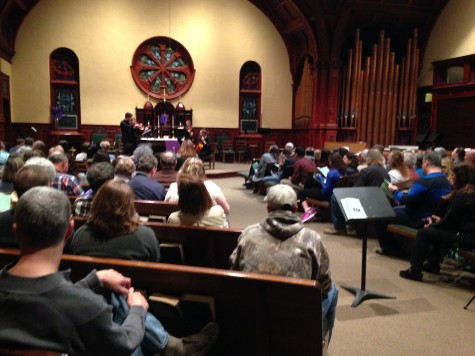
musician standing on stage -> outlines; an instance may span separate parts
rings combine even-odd
[[[192,124],[190,119],[187,119],[185,125],[185,130],[186,130],[184,138],[187,139],[191,139],[192,141],[194,140],[193,129]]]
[[[133,117],[132,113],[128,112],[125,115],[125,119],[121,121],[120,126],[122,135],[123,151],[125,155],[132,155],[139,142],[141,134],[143,130],[143,126],[137,123],[135,117]]]
[[[203,129],[200,130],[196,146],[196,152],[197,152],[200,159],[202,158],[210,155],[212,150],[211,149],[211,141],[210,137],[207,136],[207,130],[203,128]]]

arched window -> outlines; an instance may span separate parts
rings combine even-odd
[[[253,61],[247,61],[242,67],[240,71],[240,113],[239,111],[240,119],[240,128],[241,132],[257,132],[260,126],[261,100],[261,70],[259,64]]]
[[[58,48],[50,54],[50,80],[51,102],[51,113],[53,125],[57,129],[77,129],[80,124],[80,109],[79,86],[79,67],[77,55],[71,50],[66,48]]]

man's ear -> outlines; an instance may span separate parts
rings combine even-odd
[[[69,223],[68,229],[65,236],[64,240],[64,244],[68,243],[67,242],[71,237],[74,231],[74,221],[72,218]]]
[[[21,241],[20,235],[19,233],[17,224],[14,222],[12,225],[13,231],[15,236],[18,243],[20,244],[20,239]]]

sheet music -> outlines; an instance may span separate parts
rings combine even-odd
[[[326,178],[330,170],[327,166],[323,166],[325,167],[319,167],[317,168],[321,173],[324,177],[325,178]]]
[[[345,198],[340,200],[343,207],[345,214],[348,219],[348,220],[357,219],[365,219],[368,217],[367,216],[362,205],[361,204],[360,200],[356,198]]]

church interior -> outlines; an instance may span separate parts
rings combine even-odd
[[[33,137],[50,147],[65,139],[78,153],[84,141],[107,138],[114,149],[120,149],[120,120],[130,111],[145,128],[148,140],[167,140],[181,135],[189,121],[196,133],[205,127],[216,150],[220,150],[223,137],[234,145],[229,149],[238,154],[238,142],[244,143],[246,155],[259,158],[273,143],[282,148],[289,140],[297,146],[320,148],[342,145],[362,149],[378,145],[426,150],[435,147],[475,149],[475,21],[475,1],[454,0],[82,0],[0,0],[0,139],[13,147],[18,138]],[[437,355],[473,353],[474,307],[462,309],[473,294],[473,288],[461,287],[432,276],[428,283],[418,284],[402,280],[396,273],[407,265],[407,261],[379,256],[374,251],[378,243],[376,239],[368,239],[368,287],[398,295],[398,300],[374,300],[352,309],[353,295],[341,289],[334,332],[328,350],[329,355]],[[249,170],[249,164],[227,163],[223,155],[216,158],[216,180],[226,194],[233,209],[232,227],[243,228],[266,216],[264,198],[242,188],[242,179],[227,172]],[[332,273],[336,283],[360,284],[361,240],[353,237],[324,236],[322,231],[332,225],[328,222],[306,225],[321,234],[332,258]]]

